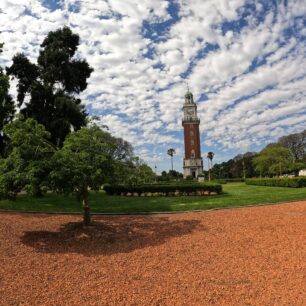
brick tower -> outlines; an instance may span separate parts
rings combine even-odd
[[[184,173],[184,177],[189,176],[196,178],[198,177],[198,175],[203,173],[203,161],[201,155],[200,135],[199,128],[200,121],[197,115],[197,105],[194,103],[193,96],[188,87],[188,91],[185,95],[185,102],[183,108],[183,118],[182,123],[184,130],[184,138],[185,152],[185,156],[183,164]]]

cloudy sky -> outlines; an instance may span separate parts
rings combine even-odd
[[[89,0],[0,0],[0,40],[6,43],[0,59],[0,66],[9,65],[13,54],[23,51],[32,61],[36,60],[40,45],[48,32],[68,24],[82,39],[78,55],[85,58],[95,70],[90,79],[88,89],[81,95],[90,115],[98,115],[102,124],[108,125],[112,133],[131,142],[140,156],[159,171],[170,168],[170,160],[165,151],[172,146],[177,152],[174,161],[175,169],[182,172],[183,144],[183,133],[181,124],[182,108],[187,81],[197,102],[201,126],[202,156],[206,156],[208,151],[214,151],[216,163],[228,159],[239,153],[259,150],[268,143],[283,135],[300,131],[306,128],[306,44],[306,0],[271,1],[256,0]]]

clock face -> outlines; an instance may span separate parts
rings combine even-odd
[[[187,109],[186,111],[187,115],[191,115],[190,116],[194,115],[194,110],[192,109]]]

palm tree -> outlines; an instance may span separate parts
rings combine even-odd
[[[170,157],[171,155],[171,169],[173,172],[173,155],[176,154],[175,149],[171,148],[169,149],[168,149],[167,153]]]
[[[211,180],[211,171],[213,163],[212,162],[213,158],[215,154],[212,152],[208,152],[207,156],[208,162],[209,178],[209,183]]]

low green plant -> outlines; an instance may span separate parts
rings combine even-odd
[[[249,185],[269,186],[280,187],[286,187],[297,188],[306,187],[306,177],[294,177],[292,178],[267,178],[251,179],[247,179],[246,178],[245,183]]]
[[[157,193],[165,195],[169,195],[178,192],[182,194],[187,193],[185,194],[195,193],[198,191],[204,192],[206,191],[210,192],[214,192],[218,194],[222,193],[222,186],[219,184],[209,183],[211,184],[205,183],[196,183],[194,184],[170,184],[168,185],[164,184],[148,185],[132,186],[134,187],[129,186],[117,185],[105,185],[103,188],[106,193],[110,195],[126,195],[129,193],[133,194],[134,193],[140,194],[147,193]]]
[[[225,181],[230,183],[231,182],[243,182],[246,180],[243,178],[226,178]]]

